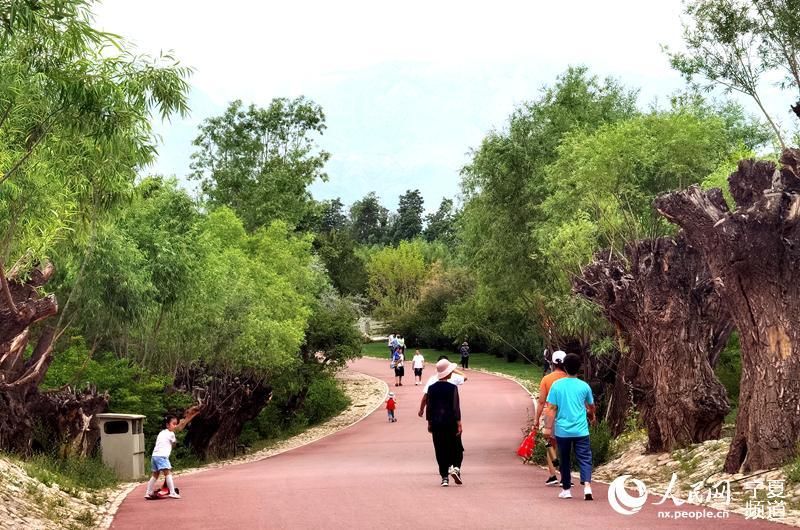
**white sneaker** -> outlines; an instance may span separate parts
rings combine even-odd
[[[593,500],[592,489],[591,491],[591,486],[587,484],[584,488],[584,499],[587,500]]]
[[[562,499],[571,499],[572,497],[571,490],[567,489],[568,490],[563,490],[559,493],[558,497]]]
[[[179,499],[181,499],[181,495],[177,493],[171,493],[167,496],[170,498]]]

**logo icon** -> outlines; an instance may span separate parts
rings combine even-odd
[[[622,515],[632,515],[639,512],[645,503],[648,495],[646,486],[641,480],[635,479],[630,479],[631,475],[622,475],[614,480],[609,486],[608,491],[608,500],[613,510]],[[626,489],[625,484],[628,479],[635,485],[638,495],[633,497]]]

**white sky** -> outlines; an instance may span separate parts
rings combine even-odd
[[[597,75],[612,75],[630,87],[641,89],[641,104],[661,99],[683,86],[680,76],[671,70],[659,45],[680,46],[680,0],[597,0],[457,2],[436,0],[395,2],[357,1],[267,1],[107,0],[95,9],[98,27],[127,37],[142,52],[153,54],[172,49],[183,63],[194,68],[191,98],[192,116],[185,120],[176,119],[158,127],[164,141],[154,172],[186,177],[197,125],[206,117],[220,114],[233,98],[266,106],[272,98],[305,95],[324,107],[328,129],[318,143],[333,154],[327,169],[330,181],[312,185],[313,195],[320,199],[340,196],[347,205],[370,191],[377,191],[386,206],[395,210],[397,197],[407,189],[420,188],[429,210],[434,210],[443,196],[454,197],[458,194],[459,171],[487,131],[502,127],[517,104],[535,98],[541,85],[548,84],[569,65],[585,64]]]

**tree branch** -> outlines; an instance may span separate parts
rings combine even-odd
[[[11,167],[0,179],[0,185],[5,181],[19,169],[31,155],[37,147],[44,140],[54,124],[50,123],[42,131],[42,132],[32,145],[28,148],[26,154]],[[42,125],[47,123],[59,112],[64,109],[60,108],[53,111],[42,121]]]
[[[9,283],[4,271],[4,266],[1,260],[0,262],[0,289],[2,289],[2,294],[3,300],[8,307],[14,317],[17,318],[19,317],[19,312],[14,302],[10,289]]]

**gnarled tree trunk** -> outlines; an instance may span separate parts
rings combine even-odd
[[[601,252],[573,283],[576,291],[599,305],[607,318],[620,328],[630,345],[630,352],[621,355],[617,368],[617,379],[612,399],[616,406],[612,426],[617,433],[624,427],[624,419],[618,416],[632,397],[648,430],[648,451],[669,451],[678,447],[719,437],[723,420],[729,409],[726,390],[715,376],[710,361],[725,345],[732,329],[732,322],[719,297],[700,253],[688,245],[683,237],[637,241],[626,248],[627,263],[608,252]]]
[[[726,472],[748,471],[780,465],[794,454],[800,437],[800,185],[799,170],[800,150],[784,150],[779,170],[773,162],[744,160],[729,178],[729,185],[736,204],[735,212],[730,211],[719,188],[705,191],[696,186],[659,197],[654,204],[666,218],[682,227],[691,244],[701,250],[713,275],[718,279],[719,291],[734,320],[740,336],[742,361],[739,407],[735,433],[725,465]]]
[[[186,440],[194,453],[203,458],[224,458],[235,454],[238,440],[245,423],[255,418],[267,404],[272,394],[272,388],[262,379],[250,374],[233,374],[219,370],[212,369],[201,363],[197,363],[180,369],[175,379],[175,388],[182,391],[190,392],[201,407],[197,415],[188,426]]]
[[[41,296],[37,290],[45,285],[55,271],[51,264],[33,269],[27,279],[19,279],[13,269],[7,278],[0,264],[0,449],[27,455],[32,450],[37,432],[47,438],[37,442],[41,445],[59,444],[63,453],[85,455],[92,450],[98,434],[94,420],[95,414],[108,409],[108,395],[98,395],[93,389],[82,392],[65,391],[41,394],[39,387],[53,358],[52,348],[55,332],[53,328],[46,328],[40,333],[30,358],[26,359],[24,354],[31,336],[31,326],[57,313],[58,307],[54,295]]]

